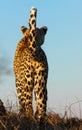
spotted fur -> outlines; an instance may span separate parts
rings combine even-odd
[[[23,33],[24,36],[20,41],[17,46],[17,47],[14,60],[14,69],[16,81],[16,85],[19,101],[20,105],[20,109],[21,111],[26,113],[27,115],[27,116],[35,114],[33,113],[33,109],[32,103],[33,95],[32,97],[33,90],[34,90],[36,105],[36,111],[35,116],[37,120],[43,119],[44,118],[46,114],[47,100],[47,86],[48,68],[48,64],[46,56],[44,52],[41,47],[44,41],[46,32],[47,32],[47,28],[48,27],[44,26],[40,28],[37,28],[36,25],[36,14],[37,10],[34,8],[32,8],[30,12],[29,29],[24,26],[21,27],[21,29]]]

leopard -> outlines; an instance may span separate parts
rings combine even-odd
[[[41,28],[36,27],[36,21],[37,9],[34,7],[33,6],[30,10],[29,27],[30,28],[28,28],[24,26],[21,27],[21,30],[23,34],[23,37],[19,42],[17,46],[14,58],[14,68],[16,87],[19,101],[20,107],[20,111],[23,113],[27,113],[25,114],[29,117],[31,117],[34,115],[33,104],[33,93],[34,91],[35,102],[36,106],[35,117],[37,121],[40,125],[43,120],[44,120],[46,116],[47,104],[47,87],[48,71],[49,69],[48,64],[47,57],[44,51],[41,46],[43,45],[48,28],[45,26],[39,27]],[[40,127],[39,129],[41,129]]]

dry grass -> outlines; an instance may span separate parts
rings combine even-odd
[[[23,116],[18,113],[17,113],[12,110],[12,106],[11,108],[7,110],[4,106],[2,101],[0,99],[0,130],[28,130],[32,129],[30,130],[35,130],[35,121],[33,118],[32,124],[30,129],[30,119],[27,119],[24,114]],[[61,118],[62,117],[58,116],[60,115],[53,112],[49,112],[48,114],[47,112],[46,126],[46,130],[82,130],[82,120],[77,118],[68,118],[68,116],[65,116]]]

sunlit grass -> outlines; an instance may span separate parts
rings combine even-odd
[[[8,106],[6,107],[4,107],[4,105],[2,101],[0,99],[0,130],[25,130],[33,128],[32,129],[34,130],[35,128],[35,123],[36,121],[33,116],[33,120],[31,120],[33,122],[30,122],[30,119],[29,119],[24,115],[22,113],[22,115],[17,111],[18,107],[18,106],[17,104],[17,109],[15,110],[13,110],[13,107],[10,103],[9,105],[9,101],[7,102]],[[46,130],[82,130],[82,119],[78,119],[77,117],[68,117],[68,111],[66,111],[64,117],[62,117],[57,113],[50,111],[51,112],[47,112],[47,117],[45,123],[46,121]],[[69,108],[70,109],[71,109],[70,105]]]

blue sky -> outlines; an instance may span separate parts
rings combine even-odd
[[[0,87],[0,98],[5,99],[5,97],[10,97],[11,94],[11,98],[13,101],[15,90],[15,85],[13,71],[13,60],[15,51],[17,44],[19,41],[23,36],[21,32],[20,27],[23,25],[28,27],[29,13],[30,8],[34,5],[37,9],[37,26],[40,27],[45,25],[48,27],[48,31],[46,36],[44,45],[42,47],[46,53],[48,60],[49,66],[48,89],[48,107],[55,110],[60,112],[64,109],[65,109],[66,104],[68,107],[72,102],[76,102],[78,100],[82,100],[82,0],[54,0],[50,1],[38,0],[25,0],[19,1],[21,0],[16,0],[12,1],[10,0],[4,1],[4,0],[0,2],[0,55]],[[6,69],[10,74],[6,73]]]

